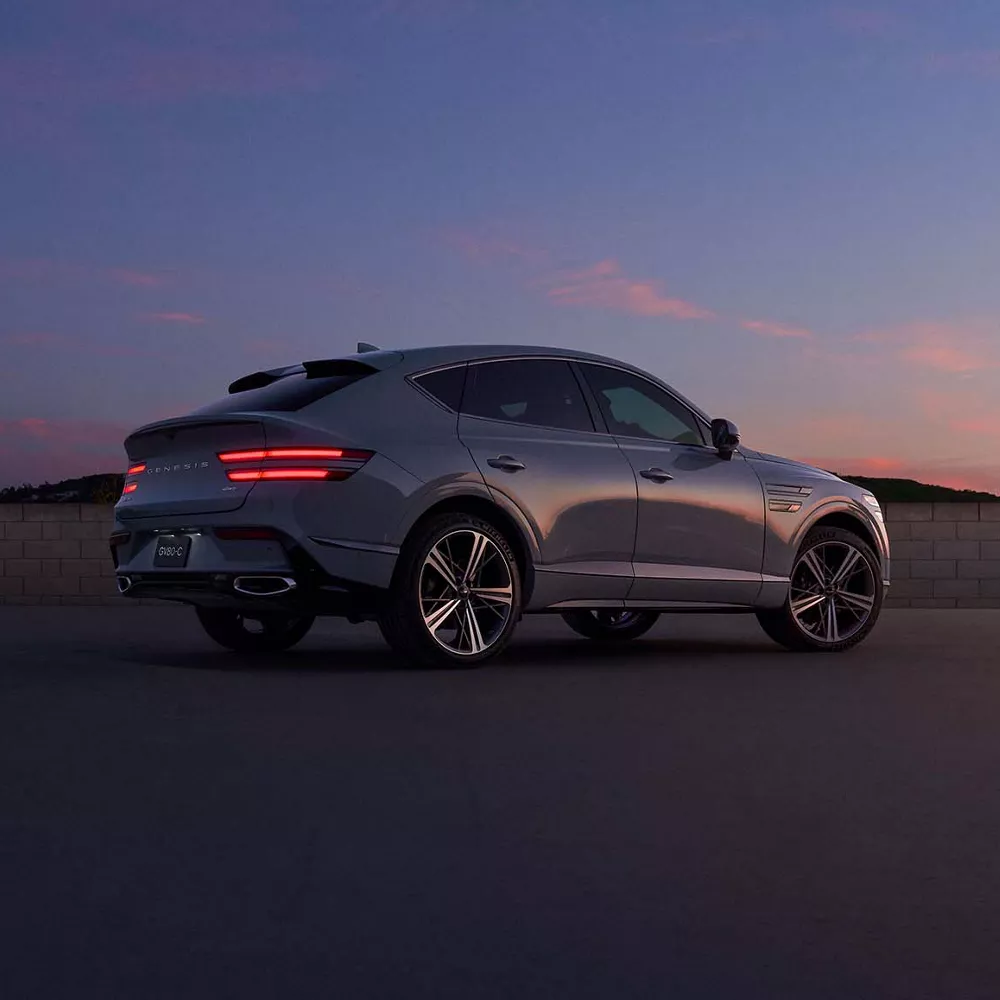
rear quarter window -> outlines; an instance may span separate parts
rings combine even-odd
[[[453,411],[460,411],[466,375],[466,365],[459,366],[443,369],[416,376],[411,380],[417,385],[436,400]]]

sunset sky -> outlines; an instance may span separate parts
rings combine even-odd
[[[359,338],[389,347],[458,342],[541,343],[607,353],[647,367],[715,414],[736,420],[747,444],[848,472],[906,477],[1000,492],[1000,7],[996,0],[926,0],[858,6],[789,0],[286,0],[34,0],[5,4],[0,20],[0,486],[123,468],[122,437],[137,424],[186,411],[222,394],[229,380],[258,368],[352,351]]]

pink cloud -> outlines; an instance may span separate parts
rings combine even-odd
[[[122,267],[102,267],[44,258],[0,258],[0,282],[19,284],[90,284],[104,282],[139,288],[161,287],[170,283],[172,275],[162,272],[157,273]]]
[[[943,344],[923,344],[902,350],[899,355],[905,360],[916,365],[951,374],[964,374],[978,371],[996,366],[996,362],[991,361],[981,356],[962,349]]]
[[[914,480],[928,484],[945,486],[954,489],[970,489],[1000,495],[1000,476],[995,465],[987,464],[978,465],[965,462],[917,461],[905,460],[884,456],[865,456],[853,457],[841,455],[837,457],[800,457],[801,461],[843,475],[866,476],[876,478],[898,478]]]
[[[584,270],[573,272],[564,272],[556,277],[558,283],[549,288],[546,294],[551,303],[561,306],[579,306],[617,311],[639,316],[688,320],[705,320],[715,318],[712,312],[688,301],[664,296],[657,281],[637,280],[624,275],[618,261],[606,259]]]
[[[46,346],[61,343],[64,339],[61,335],[42,331],[26,331],[0,335],[0,343],[16,346]]]
[[[141,318],[149,322],[164,323],[171,323],[193,325],[202,324],[206,321],[204,316],[198,314],[183,312],[154,312],[142,314]]]
[[[130,286],[147,288],[154,287],[159,287],[167,283],[167,277],[161,274],[156,274],[121,268],[110,268],[105,272],[108,278],[117,283]]]
[[[892,12],[871,8],[849,7],[837,7],[830,11],[830,17],[835,26],[848,33],[863,36],[883,36],[891,33],[900,26],[900,18]]]
[[[965,318],[948,321],[930,320],[913,321],[893,327],[871,330],[857,334],[853,339],[858,342],[884,346],[892,349],[896,357],[908,364],[950,374],[963,375],[1000,367],[1000,354],[997,349],[997,320],[985,318]]]
[[[805,339],[814,337],[813,332],[805,328],[789,326],[767,321],[751,320],[742,320],[740,324],[743,328],[762,335],[780,338],[796,338]]]
[[[459,251],[466,259],[477,262],[489,262],[510,259],[536,263],[544,262],[549,255],[544,251],[507,238],[465,230],[448,229],[438,234],[442,241]]]
[[[933,53],[925,59],[925,68],[932,73],[963,75],[986,78],[995,78],[1000,76],[1000,49],[984,49],[980,50],[970,50],[948,53]]]

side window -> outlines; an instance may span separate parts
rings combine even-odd
[[[502,421],[577,431],[594,431],[593,422],[581,389],[569,364],[562,360],[527,359],[470,364],[462,406],[462,413]]]
[[[455,367],[439,370],[415,377],[413,381],[434,398],[450,409],[458,411],[460,407],[466,375],[466,365],[460,365]]]
[[[618,369],[592,364],[582,364],[581,368],[597,399],[610,431],[617,436],[639,437],[693,445],[705,445],[705,438],[697,418],[669,394],[643,378]]]

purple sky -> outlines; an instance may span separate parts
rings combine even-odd
[[[34,0],[5,6],[0,25],[0,484],[123,468],[122,436],[139,423],[185,411],[222,394],[230,379],[261,367],[348,352],[360,338],[391,347],[454,342],[534,342],[596,350],[648,367],[713,412],[737,420],[748,444],[850,472],[897,475],[1000,492],[1000,5],[994,0],[926,0],[859,6],[772,0],[338,0],[334,3],[263,0]]]

